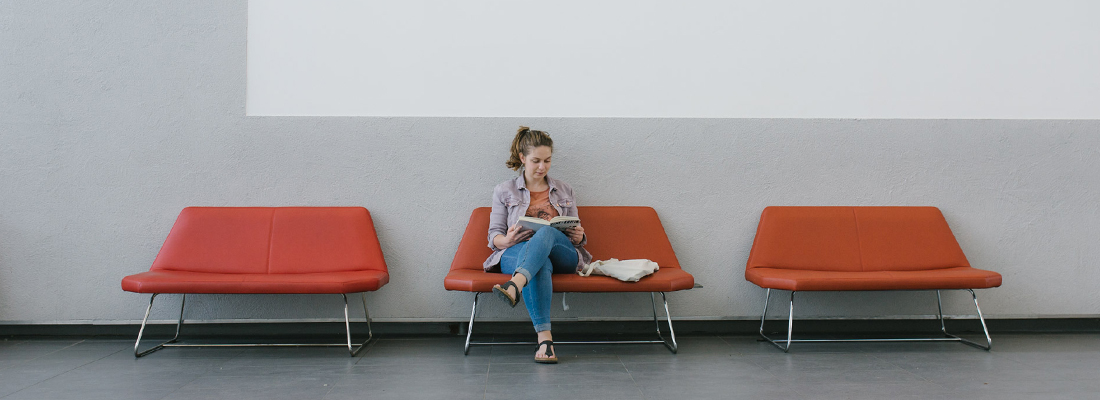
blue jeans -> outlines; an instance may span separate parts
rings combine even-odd
[[[512,275],[517,273],[526,276],[529,282],[522,290],[521,295],[531,318],[536,332],[548,331],[551,327],[550,318],[551,299],[553,290],[551,273],[576,273],[578,258],[575,247],[565,234],[553,228],[543,228],[538,231],[527,241],[515,245],[505,250],[501,257],[500,266],[502,272]]]

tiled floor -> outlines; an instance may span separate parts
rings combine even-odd
[[[467,357],[462,354],[462,337],[382,338],[354,358],[333,348],[166,349],[139,360],[132,356],[132,342],[116,340],[0,340],[0,399],[29,399],[409,399],[678,399],[786,398],[797,399],[1100,399],[1100,334],[1030,335],[994,335],[994,351],[988,352],[955,343],[796,344],[789,355],[749,336],[680,336],[680,353],[672,354],[660,345],[559,345],[560,365],[534,365],[532,346],[475,346]]]

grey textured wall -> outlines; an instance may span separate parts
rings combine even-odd
[[[1100,197],[1100,121],[996,120],[610,119],[595,118],[277,118],[244,116],[246,1],[41,2],[0,0],[0,322],[129,322],[140,318],[147,296],[121,292],[118,281],[125,275],[147,270],[181,207],[190,206],[362,205],[372,211],[392,276],[390,285],[367,296],[373,316],[381,320],[462,320],[468,316],[470,295],[443,291],[442,282],[471,208],[488,205],[493,185],[513,175],[503,165],[511,134],[520,123],[550,131],[558,143],[552,174],[573,184],[583,205],[649,205],[657,209],[683,265],[706,288],[671,294],[673,314],[686,318],[752,318],[762,303],[762,290],[744,281],[743,270],[760,210],[767,205],[933,205],[942,208],[973,265],[1003,273],[1004,286],[980,293],[983,308],[994,317],[1096,316],[1098,312]],[[301,296],[195,296],[194,318],[336,318],[338,298]],[[935,302],[932,294],[906,293],[819,294],[800,311],[822,316],[929,314]],[[556,317],[609,318],[645,316],[648,296],[636,295],[569,295],[570,312],[554,307]],[[482,314],[491,319],[523,319],[523,313],[489,301]],[[961,293],[948,294],[948,314],[970,313]]]

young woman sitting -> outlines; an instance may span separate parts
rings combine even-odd
[[[503,285],[497,285],[492,289],[513,307],[522,299],[532,320],[538,343],[534,360],[538,363],[557,363],[558,359],[554,351],[551,330],[550,315],[551,297],[553,291],[551,273],[575,273],[582,266],[591,261],[591,256],[583,247],[587,241],[583,227],[578,225],[561,231],[549,227],[533,231],[521,228],[517,223],[521,215],[549,220],[556,216],[577,216],[576,198],[571,187],[564,182],[548,176],[553,150],[553,142],[547,133],[520,126],[511,146],[511,154],[506,164],[510,169],[522,171],[520,175],[499,184],[494,189],[488,234],[489,246],[495,252],[483,263],[486,271],[498,271],[512,275],[511,279]]]

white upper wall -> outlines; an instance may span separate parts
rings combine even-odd
[[[394,1],[330,0],[248,0],[247,115],[356,116],[460,116],[870,118],[1100,119],[1100,46],[1100,1],[902,1],[898,0],[688,1],[572,1],[416,0]]]

